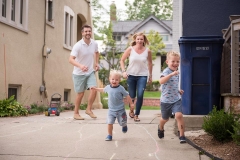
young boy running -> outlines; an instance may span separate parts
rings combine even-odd
[[[119,83],[121,79],[121,72],[115,70],[111,70],[110,73],[109,79],[110,85],[108,85],[104,88],[90,88],[101,92],[106,92],[108,95],[108,109],[109,107],[107,120],[108,128],[108,135],[105,140],[107,141],[111,141],[112,139],[113,124],[115,123],[116,118],[117,118],[119,125],[122,126],[122,132],[125,133],[126,133],[128,129],[127,126],[127,117],[124,105],[123,99],[125,96],[130,104],[132,110],[133,108],[134,110],[134,105],[129,94],[124,88],[124,87],[119,84]]]
[[[175,114],[175,118],[177,121],[180,137],[180,143],[186,143],[186,140],[184,134],[184,123],[183,119],[182,110],[181,95],[182,95],[184,91],[178,89],[179,81],[179,73],[178,69],[180,61],[180,54],[177,52],[171,51],[167,53],[167,57],[166,62],[168,66],[162,73],[159,81],[162,87],[162,92],[160,100],[161,102],[161,112],[162,116],[160,119],[160,123],[158,127],[158,136],[160,139],[164,138],[164,126],[167,121],[168,121],[172,114]]]

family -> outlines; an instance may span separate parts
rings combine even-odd
[[[97,92],[104,92],[108,94],[108,113],[106,122],[108,125],[108,134],[105,140],[110,142],[112,138],[113,125],[116,119],[122,128],[122,132],[126,133],[128,129],[127,124],[127,116],[123,99],[126,98],[129,104],[130,109],[129,113],[129,117],[133,118],[136,123],[140,121],[139,115],[143,102],[143,97],[146,84],[152,82],[152,59],[151,50],[146,46],[150,43],[144,33],[137,33],[133,35],[131,44],[125,51],[120,59],[121,71],[111,70],[109,76],[109,84],[103,88],[97,88],[95,72],[99,70],[99,59],[98,44],[91,38],[92,34],[92,27],[88,25],[84,25],[81,30],[82,35],[82,39],[74,45],[70,54],[69,61],[74,67],[72,77],[75,91],[77,94],[75,101],[74,115],[73,118],[77,120],[83,120],[85,119],[79,115],[79,106],[81,103],[85,90],[90,89],[87,106],[85,113],[89,115],[92,118],[98,118],[92,111],[92,106],[96,96]],[[183,119],[181,97],[184,91],[179,88],[179,73],[178,69],[180,62],[180,54],[177,52],[171,51],[167,53],[166,63],[168,67],[161,73],[159,81],[161,85],[161,95],[160,100],[161,116],[158,128],[158,136],[160,139],[164,138],[164,125],[174,113],[178,126],[180,143],[187,143],[184,134],[184,123]],[[126,91],[124,87],[120,85],[121,77],[127,79],[128,91]],[[130,64],[126,67],[124,62],[128,59]]]

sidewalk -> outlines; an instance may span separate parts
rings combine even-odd
[[[174,127],[174,119],[170,119],[165,128],[165,139],[159,139],[157,135],[157,128],[159,121],[159,115],[160,111],[152,110],[142,110],[139,117],[141,121],[137,123],[130,118],[128,118],[128,131],[126,134],[122,133],[121,128],[118,124],[114,125],[113,141],[105,141],[105,137],[107,136],[107,125],[105,124],[107,112],[104,108],[97,110],[93,110],[94,114],[99,117],[96,119],[92,119],[81,110],[80,113],[86,120],[81,121],[73,119],[73,111],[66,112],[62,112],[59,117],[53,115],[49,117],[43,115],[45,114],[26,117],[10,118],[0,118],[0,159],[3,160],[86,160],[137,160],[135,159],[144,160],[210,160],[206,155],[199,155],[199,151],[188,144],[180,144],[177,136],[173,133]]]

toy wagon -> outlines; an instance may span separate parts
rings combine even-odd
[[[61,101],[61,95],[57,93],[56,93],[52,95],[51,98],[50,104],[48,109],[45,113],[45,116],[51,116],[49,115],[53,114],[57,116],[61,115],[60,114],[60,110],[59,109]]]

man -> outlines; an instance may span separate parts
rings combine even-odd
[[[98,71],[99,67],[98,63],[99,59],[98,45],[97,44],[92,38],[91,40],[92,31],[92,27],[88,25],[84,25],[81,30],[82,36],[83,38],[74,45],[69,58],[69,63],[70,63],[74,66],[73,73],[72,78],[73,76],[74,89],[77,94],[77,96],[75,102],[74,115],[74,119],[79,120],[84,120],[84,118],[79,115],[79,107],[81,103],[82,99],[84,95],[84,91],[93,87],[97,87],[96,79],[95,75],[95,71]],[[94,102],[96,95],[96,91],[92,90],[90,90],[90,94],[88,98],[88,105],[85,113],[89,115],[92,118],[97,118],[93,113],[91,110],[93,102]]]

